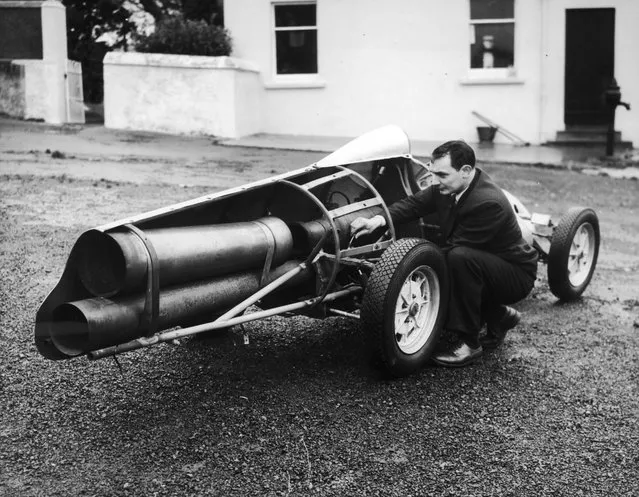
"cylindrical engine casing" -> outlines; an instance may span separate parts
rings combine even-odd
[[[162,287],[263,267],[270,244],[274,243],[273,266],[279,265],[290,258],[293,242],[291,233],[285,222],[275,217],[266,217],[256,221],[211,225],[150,229],[143,232],[157,254],[159,265],[159,280]],[[80,279],[85,287],[92,295],[108,297],[121,293],[130,293],[145,287],[147,283],[148,254],[144,244],[137,235],[129,231],[103,232],[93,230],[85,233],[78,243],[78,271]]]
[[[303,253],[311,250],[321,239],[324,234],[332,232],[330,221],[324,218],[313,220],[314,221],[292,223],[290,227],[295,241],[296,249]],[[339,244],[341,249],[346,249],[351,236],[350,229],[351,222],[358,217],[370,218],[384,212],[381,206],[374,206],[361,209],[336,218],[334,220],[339,239]],[[334,243],[333,236],[329,236],[326,240],[323,248],[328,252],[334,252]]]

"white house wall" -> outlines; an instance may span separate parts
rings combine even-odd
[[[263,118],[264,91],[260,81],[254,72],[244,71],[237,71],[235,74],[233,97],[235,111],[235,135],[239,137],[253,134],[261,130]]]
[[[625,97],[639,105],[639,100],[633,92],[639,91],[639,64],[629,60],[635,51],[619,45],[639,47],[638,30],[631,28],[632,19],[639,19],[639,2],[633,0],[602,2],[583,0],[515,0],[515,74],[500,83],[474,80],[469,77],[469,0],[436,1],[432,0],[317,0],[318,53],[319,79],[305,88],[279,84],[274,75],[272,4],[272,0],[226,0],[225,5],[225,22],[234,40],[234,56],[258,64],[265,89],[262,131],[272,133],[329,136],[355,136],[378,126],[393,123],[402,126],[413,140],[442,140],[456,138],[477,141],[476,126],[483,125],[470,113],[475,110],[528,141],[538,143],[553,138],[556,131],[563,129],[563,91],[565,36],[565,7],[617,6],[616,74]],[[618,128],[635,141],[639,141],[630,113],[620,110],[618,114]]]

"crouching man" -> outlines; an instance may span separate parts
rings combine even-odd
[[[475,155],[473,149],[463,141],[449,141],[434,149],[429,169],[435,179],[432,185],[414,195],[395,203],[388,208],[394,224],[415,220],[430,213],[437,213],[442,231],[450,281],[450,296],[446,324],[448,330],[460,338],[446,350],[435,354],[432,361],[443,366],[463,366],[480,359],[484,348],[494,348],[502,343],[507,332],[518,324],[521,318],[519,311],[506,306],[526,297],[534,286],[537,268],[537,252],[523,238],[515,214],[504,193],[485,172],[475,166]],[[376,216],[370,219],[359,217],[351,223],[351,234],[366,235],[387,224],[384,217]],[[484,321],[488,327],[486,336],[480,343],[479,336]]]

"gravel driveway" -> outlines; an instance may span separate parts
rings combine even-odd
[[[318,159],[312,154],[212,147],[209,160],[106,158],[89,153],[55,160],[41,149],[0,153],[3,176],[0,185],[0,495],[14,496],[103,496],[388,495],[639,496],[639,182],[566,171],[486,165],[488,172],[533,211],[560,214],[573,204],[593,207],[600,215],[603,245],[596,275],[582,300],[560,305],[547,289],[544,265],[532,296],[516,306],[525,317],[501,349],[486,355],[480,363],[458,370],[429,367],[409,378],[386,382],[370,369],[362,352],[363,330],[347,319],[276,318],[248,325],[249,344],[235,330],[214,338],[185,340],[178,345],[164,345],[93,363],[84,358],[54,363],[41,358],[33,345],[34,316],[42,300],[58,281],[73,242],[87,228],[271,174],[296,163],[300,167]],[[151,166],[163,173],[155,178],[143,173]]]

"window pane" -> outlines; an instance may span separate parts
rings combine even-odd
[[[510,66],[514,66],[514,23],[506,23],[504,24],[484,24],[474,25],[475,33],[475,43],[471,44],[471,68],[505,68]]]
[[[304,4],[302,5],[275,5],[275,23],[276,27],[303,26],[316,26],[316,4]]]
[[[317,31],[313,30],[293,30],[289,31],[280,31],[276,33],[277,74],[302,74],[317,73]]]
[[[480,19],[514,19],[514,0],[471,0],[470,5],[471,19],[475,20]]]

